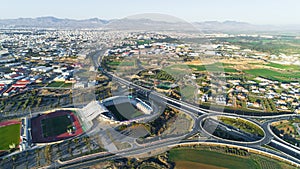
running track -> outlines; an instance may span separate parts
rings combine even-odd
[[[42,143],[53,142],[62,140],[75,136],[79,135],[83,133],[83,130],[79,122],[79,120],[74,114],[72,111],[62,110],[58,110],[60,111],[57,111],[39,116],[32,119],[31,118],[32,134],[32,142],[37,143]],[[42,132],[42,127],[41,122],[43,119],[56,117],[58,116],[62,116],[64,115],[70,115],[74,126],[76,127],[76,131],[74,133],[70,134],[66,132],[56,136],[48,137],[44,138]]]

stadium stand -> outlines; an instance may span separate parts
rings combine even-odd
[[[91,129],[91,128],[93,125],[93,120],[95,119],[102,114],[106,112],[109,112],[106,107],[102,104],[101,104],[97,101],[93,101],[78,111],[78,114],[82,122],[83,122],[86,129],[87,130]]]
[[[31,142],[31,135],[29,131],[30,131],[30,126],[31,126],[28,118],[26,117],[22,119],[21,126],[20,143],[19,147],[20,151],[22,151],[26,150],[29,146]]]

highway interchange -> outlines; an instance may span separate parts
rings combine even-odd
[[[166,137],[144,143],[137,147],[118,151],[113,153],[107,152],[102,152],[72,159],[72,160],[62,162],[58,160],[45,168],[77,168],[94,164],[101,161],[117,159],[126,156],[133,156],[165,147],[173,147],[177,145],[207,143],[219,145],[224,145],[242,147],[268,156],[274,158],[280,159],[294,165],[295,166],[300,167],[300,151],[299,147],[293,146],[275,135],[270,128],[270,124],[275,121],[286,119],[295,118],[295,117],[300,118],[300,116],[296,114],[286,114],[270,116],[253,116],[238,114],[233,114],[204,109],[182,101],[173,99],[161,94],[142,87],[106,71],[100,67],[100,69],[104,75],[108,76],[111,80],[135,89],[140,95],[143,95],[151,100],[155,100],[167,105],[172,106],[191,116],[194,122],[193,128],[188,134]],[[252,141],[240,141],[228,140],[213,136],[213,135],[203,129],[202,124],[203,120],[216,115],[225,115],[229,117],[236,117],[245,119],[259,126],[264,131],[264,137],[258,140]],[[187,139],[198,133],[200,133],[208,138],[205,139]],[[96,66],[100,66],[99,61],[101,62],[102,57],[95,57],[96,55],[92,57]],[[281,152],[265,148],[263,145],[267,145],[281,151]],[[254,119],[264,119],[266,122],[260,123]]]

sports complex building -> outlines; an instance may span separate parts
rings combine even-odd
[[[20,141],[19,149],[22,151],[31,147],[34,145],[41,145],[50,144],[83,134],[88,132],[92,129],[96,127],[99,121],[107,121],[111,123],[118,124],[130,123],[134,121],[138,121],[150,116],[154,112],[151,106],[150,106],[139,98],[135,98],[128,96],[115,96],[99,101],[92,101],[84,107],[80,109],[76,108],[70,108],[58,109],[38,114],[30,118],[24,117],[21,122]]]
[[[115,96],[102,100],[101,102],[97,101],[92,101],[82,109],[78,110],[78,114],[84,127],[87,131],[91,129],[97,122],[97,120],[104,120],[109,121],[113,123],[129,123],[134,121],[138,121],[150,115],[154,112],[153,108],[139,98],[133,98],[129,96]]]
[[[19,149],[22,151],[31,147],[34,145],[41,145],[46,144],[53,143],[67,139],[82,134],[83,132],[80,122],[74,110],[53,110],[53,111],[42,113],[30,118],[24,117],[21,122],[20,141]]]

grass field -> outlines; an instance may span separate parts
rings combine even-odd
[[[262,137],[264,136],[264,133],[262,129],[261,129],[257,126],[251,122],[248,121],[243,119],[237,118],[232,118],[219,116],[218,119],[224,123],[237,128],[241,130],[242,131],[253,134],[257,134]]]
[[[253,168],[254,169],[259,168],[259,166],[254,160],[249,158],[245,158],[229,155],[224,154],[216,152],[204,150],[186,149],[171,149],[170,152],[169,158],[170,160],[175,162],[176,163],[189,162],[198,163],[204,165],[210,165],[214,166],[219,167],[234,169],[238,169],[245,168],[249,169]]]
[[[0,141],[0,150],[9,150],[9,144],[10,146],[13,142],[15,145],[16,146],[18,146],[20,139],[20,124],[12,124],[14,125],[3,126],[5,127],[0,127],[0,134],[1,132]]]
[[[192,100],[194,99],[194,95],[196,90],[196,87],[192,86],[185,86],[179,89],[181,90],[180,92],[182,95],[184,99]]]
[[[59,87],[64,88],[68,88],[72,87],[72,83],[57,82],[53,82],[49,84],[45,87],[54,87],[61,88]]]
[[[116,61],[112,61],[114,62],[109,62],[108,65],[111,66],[134,66],[134,62],[132,61],[133,62],[129,61],[120,62]]]
[[[59,87],[68,88],[72,87],[72,83],[65,83],[63,84]]]
[[[174,77],[179,77],[183,76],[192,72],[192,68],[191,70],[188,65],[180,64],[173,64],[175,65],[171,65],[163,68],[162,70],[169,74],[170,75]]]
[[[41,122],[43,134],[43,137],[50,137],[59,135],[64,133],[68,131],[66,130],[71,127],[72,127],[72,122],[68,115],[62,115],[64,116],[59,116],[51,118],[43,119]]]
[[[63,82],[53,82],[49,84],[45,87],[59,87],[63,85],[65,83]]]
[[[128,103],[121,103],[121,104],[110,106],[107,107],[108,110],[113,113],[117,120],[124,121],[131,119],[132,119],[141,115],[143,115],[144,114],[137,109],[135,108],[134,107],[132,104]]]

